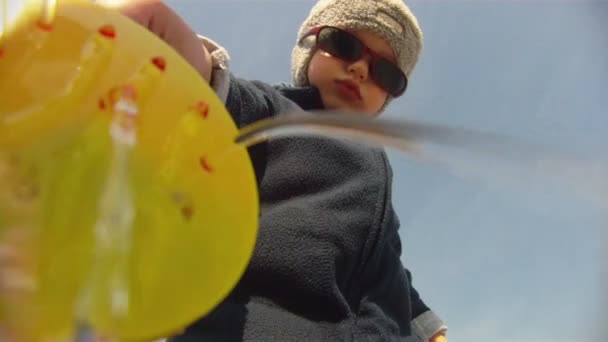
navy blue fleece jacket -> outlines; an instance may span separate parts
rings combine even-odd
[[[399,224],[391,203],[391,170],[385,151],[346,141],[314,137],[294,137],[274,140],[251,148],[250,153],[259,182],[261,210],[259,234],[253,257],[244,276],[229,297],[211,313],[171,341],[397,341],[411,334],[412,307],[420,313],[429,310],[410,286],[409,274],[400,263],[401,247],[398,231]],[[231,78],[226,105],[239,127],[274,114],[289,112],[295,105],[270,85]],[[298,102],[312,104],[320,102],[318,94],[314,88],[291,88],[286,95]]]
[[[244,275],[232,293],[212,312],[191,326],[180,336],[170,339],[177,342],[195,341],[402,341],[413,332],[425,339],[443,324],[429,309],[411,286],[411,275],[400,263],[401,247],[398,231],[399,224],[391,203],[392,173],[386,154],[382,150],[347,141],[315,137],[294,137],[278,139],[252,147],[249,151],[258,181],[261,205],[259,234],[252,259]],[[274,87],[265,83],[238,79],[225,70],[215,71],[213,86],[239,127],[273,115],[279,115],[301,107],[305,109],[323,109],[319,94],[315,88]],[[224,69],[225,65],[220,61],[214,66]]]

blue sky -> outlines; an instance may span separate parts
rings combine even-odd
[[[408,1],[425,31],[425,48],[406,95],[391,105],[388,116],[410,118],[501,133],[558,150],[584,161],[579,164],[565,163],[554,156],[539,155],[524,163],[505,162],[497,157],[477,158],[474,154],[448,149],[436,150],[446,158],[444,163],[420,163],[402,154],[390,151],[395,174],[394,200],[402,222],[402,237],[405,247],[404,262],[414,275],[414,283],[428,303],[449,324],[451,341],[585,341],[600,330],[607,316],[599,311],[601,232],[608,223],[605,210],[608,206],[608,164],[606,156],[608,120],[608,1],[438,1]],[[315,1],[309,0],[171,0],[172,4],[197,31],[222,43],[232,55],[232,69],[238,76],[272,82],[290,81],[290,55],[297,29]]]

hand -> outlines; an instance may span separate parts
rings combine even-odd
[[[429,342],[447,342],[447,336],[442,333],[438,333],[429,339]]]
[[[125,0],[116,4],[116,1],[106,1],[96,1],[101,5],[113,8],[135,21],[162,39],[175,50],[200,73],[207,82],[210,82],[212,71],[212,64],[210,55],[196,34],[184,20],[160,0]]]

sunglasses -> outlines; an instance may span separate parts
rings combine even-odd
[[[367,53],[371,58],[370,67],[370,74],[373,81],[382,89],[392,96],[395,97],[401,96],[405,91],[407,87],[408,81],[407,77],[397,65],[389,60],[376,54],[351,33],[341,29],[329,26],[323,26],[312,29],[303,39],[314,35],[316,39],[316,46],[322,50],[337,58],[347,61],[353,62],[361,59]]]

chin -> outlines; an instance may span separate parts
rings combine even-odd
[[[356,107],[350,106],[343,106],[342,108],[338,109],[339,111],[348,113],[361,116],[367,116],[371,117],[375,116],[375,114],[369,112],[364,109]]]
[[[346,101],[338,96],[333,97],[333,96],[323,101],[326,109],[333,111],[354,114],[364,116],[368,116],[372,117],[378,115],[367,111],[363,108],[360,108],[357,104]]]
[[[343,101],[330,101],[327,106],[326,104],[326,109],[339,112],[355,113],[359,113],[362,111],[359,109],[355,108],[352,104],[348,103],[346,103]]]

